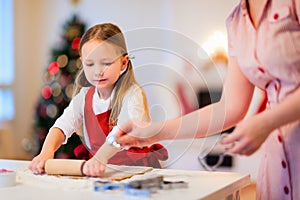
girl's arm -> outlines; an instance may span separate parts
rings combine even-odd
[[[118,133],[118,142],[123,146],[144,146],[162,140],[205,137],[222,131],[235,125],[244,117],[247,112],[253,95],[254,87],[248,80],[241,71],[235,58],[230,56],[227,73],[223,89],[222,97],[220,101],[193,112],[187,115],[174,119],[152,124],[145,124],[130,122],[121,128],[123,131]]]
[[[87,89],[82,89],[78,95],[74,97],[67,108],[65,108],[64,112],[56,121],[49,131],[46,138],[41,151],[40,154],[33,159],[29,166],[29,169],[36,173],[44,173],[44,168],[46,160],[54,157],[54,154],[59,147],[64,143],[66,143],[67,138],[71,136],[82,124],[82,106],[84,105],[83,100]]]
[[[57,119],[52,127],[57,127],[62,130],[66,137],[65,138],[64,144],[67,143],[67,139],[72,136],[73,133],[81,129],[79,128],[82,127],[83,117],[83,112],[85,103],[84,101],[86,93],[87,92],[89,88],[83,88],[79,91],[81,92],[75,96],[71,101],[69,105],[64,110],[63,114]]]
[[[47,135],[41,151],[39,155],[34,158],[31,162],[29,166],[29,169],[33,171],[35,173],[44,173],[44,168],[46,160],[47,160],[54,157],[54,154],[64,141],[65,139],[65,134],[58,128],[52,128]]]
[[[44,143],[40,154],[54,154],[56,151],[61,145],[64,141],[65,139],[65,135],[62,131],[61,129],[55,127],[51,129],[49,133],[48,133]]]
[[[109,159],[115,155],[116,153],[120,151],[120,148],[114,146],[105,141],[103,145],[99,148],[95,155],[84,164],[83,169],[83,174],[90,176],[98,176],[104,173],[106,168],[106,165]],[[111,132],[110,131],[109,135],[114,134],[118,128],[116,125]]]

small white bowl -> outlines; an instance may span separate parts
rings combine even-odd
[[[16,184],[16,172],[11,170],[4,169],[0,169],[0,188],[2,187],[6,187],[15,186]]]

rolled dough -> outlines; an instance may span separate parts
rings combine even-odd
[[[17,171],[17,181],[22,183],[31,185],[39,187],[55,188],[72,189],[89,189],[93,187],[94,181],[122,181],[126,179],[130,178],[136,175],[140,175],[150,171],[154,168],[150,167],[134,166],[121,166],[117,165],[107,164],[106,171],[102,176],[98,177],[76,176],[51,175],[43,174],[34,174],[31,170],[27,169],[21,169]]]

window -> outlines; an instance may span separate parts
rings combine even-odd
[[[0,122],[9,120],[13,119],[14,115],[14,98],[13,93],[11,88],[14,78],[14,32],[13,28],[14,24],[13,17],[13,0],[0,0],[0,46],[1,44],[0,53]]]

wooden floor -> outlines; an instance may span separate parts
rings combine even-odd
[[[254,183],[251,184],[241,190],[241,200],[255,200],[256,198],[256,184]]]

